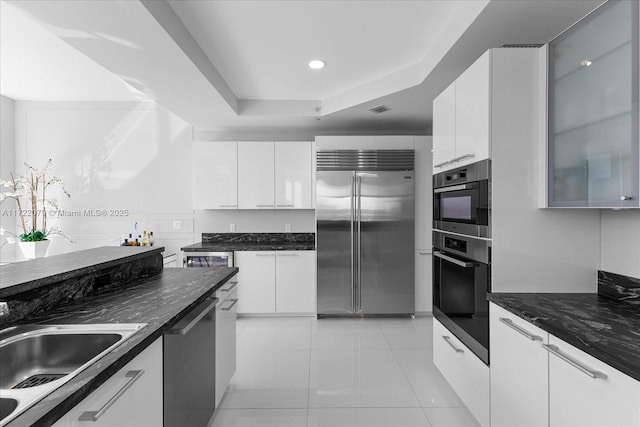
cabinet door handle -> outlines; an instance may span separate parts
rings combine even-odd
[[[237,204],[221,204],[223,205],[218,205],[218,207],[223,208],[233,208],[237,207]]]
[[[419,252],[419,255],[432,255],[432,253],[430,252]]]
[[[236,282],[231,282],[228,284],[232,285],[227,288],[222,288],[218,290],[221,292],[229,292],[235,288],[238,284],[237,280]]]
[[[164,333],[175,335],[185,335],[208,313],[216,306],[218,299],[216,298],[208,298],[199,306],[193,309],[179,321],[177,325]]]
[[[298,254],[296,253],[284,253],[278,252],[278,256],[298,256]]]
[[[274,207],[274,205],[272,204],[258,204],[254,206],[258,207],[256,208],[270,207]]]
[[[294,207],[294,204],[277,204],[276,207]]]
[[[455,162],[460,160],[468,158],[472,158],[475,157],[475,154],[466,154],[459,156],[451,160],[451,162]]]
[[[257,256],[262,257],[266,257],[275,256],[275,254],[273,253],[270,253],[266,254],[254,254]]]
[[[233,302],[227,307],[220,309],[223,311],[229,311],[237,304],[239,300],[237,299],[230,299],[229,301]]]
[[[620,199],[622,201],[633,200],[633,197],[629,196],[621,196]]]
[[[457,353],[463,353],[463,350],[459,348],[454,344],[449,336],[442,336],[442,337],[453,350]]]
[[[573,366],[585,374],[594,379],[600,378],[607,379],[608,377],[604,372],[597,371],[590,369],[575,359],[559,350],[557,346],[549,344],[544,344],[541,346],[551,353],[555,355],[564,361]]]
[[[432,167],[438,168],[453,162],[453,160],[449,160],[435,165]]]
[[[141,369],[142,370],[134,370],[128,371],[125,375],[126,378],[130,378],[124,386],[120,389],[97,411],[87,411],[81,414],[78,420],[81,421],[90,421],[94,422],[99,420],[99,419],[131,386],[143,375],[145,371]]]
[[[499,318],[499,321],[516,331],[527,338],[533,341],[543,341],[543,338],[537,335],[532,334],[519,326],[513,323],[511,319],[505,318]]]

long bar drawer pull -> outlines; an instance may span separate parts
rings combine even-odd
[[[454,344],[449,336],[442,336],[443,339],[448,343],[451,348],[453,348],[456,353],[463,353],[463,350],[455,346],[455,344]]]
[[[543,341],[543,338],[537,335],[532,334],[527,331],[519,326],[513,323],[511,319],[505,318],[499,318],[499,321],[521,334],[527,338],[533,341]]]
[[[254,254],[257,256],[262,257],[266,257],[275,256],[275,253],[268,253],[266,254]]]
[[[238,286],[238,282],[237,281],[235,282],[231,282],[228,284],[232,285],[227,288],[223,288],[219,289],[219,291],[224,292],[229,292],[234,289],[234,288]]]
[[[585,374],[595,379],[599,378],[603,379],[607,379],[608,377],[604,372],[597,371],[590,369],[574,359],[570,356],[560,351],[558,347],[554,345],[548,344],[544,344],[541,346],[548,351],[576,368]]]
[[[278,256],[297,256],[300,254],[294,253],[286,253],[278,252]]]
[[[474,267],[474,263],[472,262],[468,262],[462,261],[446,255],[442,252],[433,252],[433,255],[437,257],[447,261],[464,268],[470,268]]]
[[[227,307],[220,309],[223,311],[229,311],[238,303],[238,299],[229,299],[232,303]]]
[[[294,207],[294,204],[277,204],[276,207]]]
[[[223,205],[218,205],[218,207],[223,208],[236,208],[237,206],[237,204],[221,204]]]
[[[208,298],[197,307],[191,310],[188,314],[165,333],[177,335],[185,335],[208,313],[216,306],[218,299],[216,298]]]
[[[254,205],[258,208],[266,208],[270,207],[272,208],[275,206],[272,204],[256,204],[258,205]]]
[[[437,168],[441,167],[445,165],[453,162],[453,160],[449,160],[435,165],[433,167]]]
[[[87,411],[81,414],[78,420],[81,421],[98,421],[101,416],[133,385],[145,372],[142,368],[141,370],[134,370],[128,371],[125,375],[126,378],[130,378],[124,386],[116,393],[97,411]]]

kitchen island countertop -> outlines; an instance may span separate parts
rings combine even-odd
[[[29,324],[87,324],[110,323],[147,323],[147,326],[138,331],[111,351],[40,401],[7,424],[7,427],[31,425],[50,425],[71,409],[163,334],[172,325],[237,273],[238,268],[219,268],[215,269],[166,269],[160,274],[151,278],[144,278],[120,288],[105,290],[68,305],[28,319]]]

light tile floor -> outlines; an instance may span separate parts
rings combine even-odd
[[[269,318],[239,318],[237,326],[238,342],[237,371],[212,423],[213,427],[271,426],[276,427],[380,427],[425,426],[478,427],[475,420],[433,364],[432,353],[432,318],[364,319]]]

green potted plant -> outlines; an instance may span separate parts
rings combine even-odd
[[[70,240],[58,228],[48,226],[47,218],[51,211],[59,211],[59,206],[57,200],[47,195],[51,186],[59,186],[67,197],[71,197],[65,188],[61,179],[51,174],[50,170],[52,161],[50,158],[43,169],[37,169],[26,163],[27,172],[24,176],[16,173],[10,173],[10,180],[0,180],[0,185],[11,190],[0,193],[0,203],[10,198],[16,201],[15,213],[20,219],[22,231],[18,236],[0,228],[0,234],[8,233],[13,235],[4,242],[12,243],[16,238],[25,258],[36,258],[44,256],[49,244],[48,236],[58,234]]]

